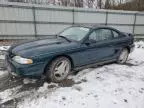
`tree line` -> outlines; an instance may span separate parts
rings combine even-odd
[[[131,0],[127,1],[124,3],[120,3],[116,4],[115,1],[116,0],[112,0],[112,2],[109,1],[111,0],[106,0],[105,7],[105,9],[110,9],[123,10],[137,11],[144,11],[144,0]]]
[[[10,2],[21,2],[28,3],[41,4],[56,5],[66,6],[69,7],[69,6],[76,7],[93,8],[100,9],[107,9],[122,10],[140,11],[144,11],[144,0],[7,0]]]

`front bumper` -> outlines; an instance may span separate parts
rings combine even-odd
[[[39,77],[43,74],[45,66],[45,63],[41,62],[42,63],[37,63],[28,65],[24,65],[20,64],[17,63],[7,56],[5,58],[5,65],[10,74],[14,75],[15,76],[30,77]]]

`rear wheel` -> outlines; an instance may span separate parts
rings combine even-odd
[[[118,58],[118,61],[116,61],[120,64],[124,64],[127,60],[129,53],[127,48],[126,48],[122,50]]]
[[[52,61],[51,65],[47,67],[47,70],[46,75],[48,80],[54,82],[60,82],[65,79],[66,79],[69,74],[71,70],[71,63],[69,59],[65,57],[59,57],[57,58],[53,61]]]

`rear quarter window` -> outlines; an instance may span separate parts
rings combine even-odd
[[[120,37],[120,34],[117,32],[113,30],[112,29],[113,35],[113,37],[116,38]]]

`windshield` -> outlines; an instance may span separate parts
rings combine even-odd
[[[60,33],[59,35],[65,37],[70,40],[79,41],[83,39],[89,31],[90,29],[89,28],[81,27],[73,27],[69,28]]]

